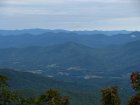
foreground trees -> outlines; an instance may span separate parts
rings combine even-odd
[[[120,105],[120,100],[118,94],[118,88],[116,87],[111,87],[109,88],[103,89],[102,92],[102,105]],[[140,105],[140,73],[138,72],[133,72],[130,77],[131,81],[132,88],[136,91],[136,95],[131,97],[128,105]]]
[[[131,82],[132,86],[135,91],[140,91],[140,73],[138,72],[133,72],[131,75]]]
[[[102,105],[120,105],[120,99],[118,95],[118,88],[116,87],[111,87],[109,88],[103,89],[102,92]]]
[[[140,105],[140,93],[139,93],[134,96],[132,96],[129,102],[129,105]]]
[[[14,91],[12,91],[9,87],[7,83],[8,78],[4,76],[0,75],[0,105],[70,105],[69,99],[70,98],[66,96],[62,96],[57,90],[51,89],[47,91],[43,94],[35,98],[27,98],[19,95]],[[112,87],[104,89],[100,92],[102,92],[102,105],[120,105],[120,99],[118,93],[118,88],[116,87]],[[140,74],[139,72],[135,72],[131,74],[131,80],[132,88],[136,91],[136,95],[131,97],[128,105],[140,105]]]
[[[26,98],[17,94],[17,93],[13,91],[8,87],[7,80],[8,80],[7,77],[0,75],[0,105],[70,105],[69,98],[70,97],[62,96],[61,96],[59,92],[56,90],[52,89],[48,90],[45,94],[38,96],[40,97],[34,98]]]
[[[138,72],[133,72],[131,75],[131,80],[132,88],[136,91],[136,95],[131,97],[130,102],[129,100],[129,105],[140,105],[140,73]]]
[[[12,98],[11,97],[9,89],[8,91],[7,79],[8,81],[7,77],[0,75],[0,105],[5,105],[9,104]]]
[[[61,96],[57,90],[49,89],[51,90],[49,90],[44,94],[35,99],[35,104],[38,105],[42,105],[43,103],[47,103],[47,105],[70,105],[69,98],[70,97],[62,96]]]
[[[24,103],[21,101],[23,101],[21,97],[16,94],[17,93],[9,89],[8,82],[7,84],[8,78],[7,77],[0,75],[0,105],[25,105],[21,103]]]

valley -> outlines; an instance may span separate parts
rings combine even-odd
[[[72,105],[83,105],[87,104],[92,105],[92,103],[96,103],[100,104],[100,90],[106,87],[113,86],[118,86],[120,90],[120,95],[122,98],[122,103],[125,104],[128,100],[130,95],[133,94],[130,83],[130,74],[134,71],[140,69],[139,65],[140,59],[140,32],[136,32],[128,33],[124,35],[114,35],[110,36],[104,35],[79,35],[76,33],[67,32],[63,32],[52,33],[40,35],[11,35],[0,36],[0,42],[2,47],[0,49],[0,73],[9,77],[11,81],[10,82],[11,87],[17,90],[22,93],[26,90],[30,90],[24,93],[26,95],[36,96],[38,94],[50,88],[56,88],[62,91],[62,93],[67,95],[73,97],[72,101]],[[86,98],[86,100],[80,102],[80,100]],[[98,98],[98,100],[94,99]],[[83,94],[83,96],[80,95]]]

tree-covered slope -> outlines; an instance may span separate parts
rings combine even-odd
[[[18,71],[10,69],[0,69],[0,75],[6,76],[8,79],[9,80],[8,83],[13,91],[13,89],[15,90],[19,93],[17,94],[22,94],[23,96],[30,97],[36,97],[36,96],[41,94],[45,92],[50,89],[50,88],[59,90],[62,94],[63,95],[69,96],[70,98],[71,105],[86,105],[84,104],[92,105],[94,103],[99,102],[99,99],[97,102],[95,99],[95,92],[91,93],[93,92],[90,93],[86,91],[84,91],[84,87],[82,90],[82,87],[79,85],[74,84],[70,83],[67,83],[62,81],[58,81],[51,78],[46,77],[36,74],[25,72]]]
[[[53,76],[57,77],[58,76],[67,76],[71,77],[78,76],[84,78],[89,75],[92,77],[92,75],[106,76],[110,75],[115,76],[123,76],[129,73],[135,69],[139,69],[140,55],[140,47],[139,45],[140,41],[136,41],[124,45],[102,48],[92,48],[79,44],[72,42],[64,43],[66,44],[55,45],[48,47],[37,47],[17,48],[12,48],[0,49],[0,67],[2,68],[6,67],[13,68],[20,70],[25,70],[31,72],[42,74],[44,74],[52,77]]]

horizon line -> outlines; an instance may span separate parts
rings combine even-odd
[[[117,30],[113,29],[112,30],[110,29],[111,30],[107,29],[74,29],[76,30],[72,29],[68,29],[54,28],[55,29],[47,28],[20,28],[18,29],[0,29],[0,31],[16,31],[29,30],[48,30],[52,31],[56,30],[61,31],[140,31],[140,30],[136,30],[122,29],[115,29]]]

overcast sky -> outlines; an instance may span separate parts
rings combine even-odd
[[[139,9],[140,4],[139,0],[0,0],[0,29],[10,29],[37,28],[58,29],[79,30],[140,30],[140,7]]]

